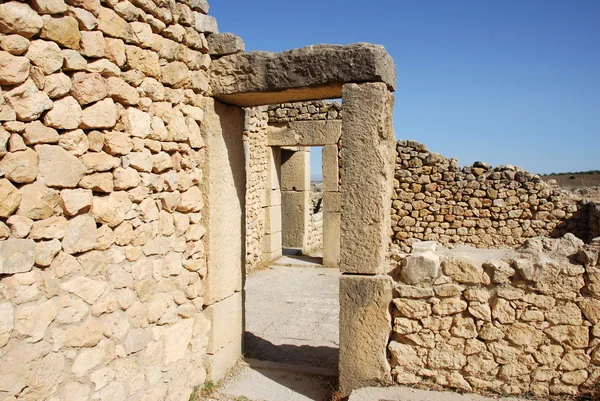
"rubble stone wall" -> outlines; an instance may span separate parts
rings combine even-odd
[[[265,236],[267,212],[266,212],[268,196],[270,189],[268,174],[268,165],[269,161],[267,141],[267,133],[268,117],[266,107],[246,108],[246,116],[244,137],[246,150],[247,175],[246,196],[246,270],[250,271],[260,266],[263,262],[263,243]]]
[[[204,146],[201,132],[210,61],[206,36],[216,31],[216,21],[207,15],[207,1],[36,0],[28,2],[4,1],[0,6],[0,399],[39,400],[187,400],[194,386],[204,383],[208,322],[204,314],[203,284],[206,271],[203,237],[206,231],[201,218]]]
[[[448,159],[436,153],[430,152],[424,145],[414,141],[400,140],[397,144],[397,152],[392,209],[393,242],[407,250],[414,241],[435,241],[445,244],[468,244],[480,247],[519,246],[528,238],[538,236],[549,236],[558,237],[570,232],[585,240],[590,240],[588,207],[580,204],[563,195],[557,186],[543,181],[537,176],[513,166],[500,166],[493,168],[485,163],[477,162],[472,166],[460,168],[456,159]]]
[[[600,237],[600,202],[590,202],[588,207],[589,207],[588,211],[589,231],[589,238],[595,238]]]
[[[274,123],[281,123],[295,121],[324,120],[337,120],[342,118],[342,108],[341,103],[333,101],[322,101],[312,101],[280,104],[276,105],[270,105],[268,109],[269,122]]]
[[[436,249],[436,242],[415,243],[409,255],[396,254],[394,276],[396,280],[392,310],[393,332],[388,348],[393,379],[397,384],[452,388],[472,392],[491,392],[520,395],[529,394],[544,398],[550,395],[578,395],[595,386],[600,376],[600,267],[598,259],[600,244],[597,240],[587,245],[570,233],[557,239],[536,237],[529,239],[518,249],[498,254],[497,250],[471,252]]]
[[[316,190],[311,184],[310,205],[310,213],[307,241],[307,249],[311,251],[322,251],[323,247],[323,221],[324,217],[323,206],[323,192]]]

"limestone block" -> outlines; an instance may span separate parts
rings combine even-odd
[[[25,238],[29,233],[31,229],[33,224],[33,220],[23,216],[13,215],[7,219],[6,223],[11,228],[11,233],[18,238]]]
[[[119,39],[109,38],[105,38],[105,57],[110,61],[120,67],[124,66],[125,62],[126,62],[125,45],[123,41]]]
[[[83,56],[96,58],[104,56],[104,52],[106,44],[104,37],[102,33],[97,31],[93,32],[83,31],[85,32],[81,32],[81,41],[80,45],[81,47],[80,52]]]
[[[94,14],[82,8],[74,7],[69,7],[67,13],[70,16],[74,18],[78,21],[80,30],[82,31],[82,36],[84,31],[91,31],[97,28],[97,20]]]
[[[33,40],[31,43],[25,56],[30,59],[32,63],[42,69],[43,73],[47,75],[51,74],[59,70],[63,66],[64,57],[58,45],[54,42],[41,40]]]
[[[70,130],[78,128],[83,118],[83,113],[81,108],[77,101],[72,96],[68,96],[54,102],[53,107],[44,117],[44,123],[48,126],[60,129],[70,129]]]
[[[324,192],[337,192],[340,190],[339,177],[339,160],[338,145],[325,145],[322,149],[322,183]]]
[[[343,395],[348,395],[352,390],[368,386],[379,386],[391,383],[390,368],[387,358],[386,349],[392,330],[389,306],[392,300],[392,282],[390,276],[371,276],[341,275],[340,280],[340,353],[339,378],[340,390]]]
[[[275,190],[280,190],[280,178],[281,170],[280,172],[281,164],[281,151],[279,147],[269,147],[267,151],[268,157],[268,173],[270,185],[268,188]]]
[[[340,240],[341,212],[329,211],[325,210],[324,214],[323,237],[323,267],[339,267],[340,259]]]
[[[0,172],[12,182],[21,184],[34,182],[38,174],[38,156],[36,152],[30,148],[26,148],[24,151],[7,153],[0,161]]]
[[[139,70],[145,75],[153,78],[160,79],[161,75],[161,71],[159,61],[159,57],[157,53],[148,50],[144,50],[134,46],[125,46],[125,51],[128,65],[132,68]]]
[[[64,251],[70,254],[75,254],[91,250],[95,248],[98,236],[98,232],[94,218],[88,214],[87,214],[77,216],[69,221],[67,227],[65,235],[62,241],[62,247]]]
[[[273,233],[265,234],[263,238],[263,252],[269,254],[276,253],[280,255],[282,252],[282,236],[281,232],[275,232]]]
[[[229,370],[234,366],[242,354],[242,336],[232,341],[213,355],[207,355],[208,362],[206,367],[207,371],[207,379],[216,382],[224,378]]]
[[[0,274],[10,274],[26,272],[32,269],[35,259],[35,242],[30,239],[8,239],[6,240],[0,241]]]
[[[239,107],[227,106],[207,98],[205,105],[204,125],[202,125],[206,151],[204,171],[205,177],[202,183],[202,195],[204,199],[204,208],[202,209],[203,223],[209,229],[204,238],[206,249],[208,272],[205,285],[205,304],[211,304],[241,290],[245,250],[245,228],[244,223],[246,178],[245,173],[245,160],[242,134],[244,127],[244,112]]]
[[[28,237],[35,240],[46,239],[63,239],[67,225],[67,221],[64,217],[60,216],[54,216],[46,219],[40,220],[34,222],[30,233]]]
[[[37,180],[50,187],[69,188],[75,187],[84,175],[86,168],[78,159],[59,146],[51,145],[37,145],[35,148],[39,156],[39,167],[40,173]]]
[[[219,33],[215,34],[209,35],[208,40],[209,54],[213,56],[223,56],[236,53],[243,52],[245,51],[245,44],[243,40],[238,36],[234,34],[230,33]]]
[[[21,203],[17,212],[17,214],[36,220],[43,219],[50,217],[55,213],[60,213],[61,208],[59,202],[58,192],[45,186],[45,185],[39,182],[35,182],[35,183],[21,187],[21,192],[23,196]]]
[[[14,33],[29,38],[37,34],[41,29],[43,25],[42,17],[37,14],[29,5],[15,1],[11,1],[0,4],[0,31],[5,34]]]
[[[61,14],[67,12],[67,7],[66,3],[62,0],[32,0],[32,6],[38,13],[43,14]]]
[[[347,46],[331,45],[318,45],[276,53],[260,52],[240,53],[223,57],[211,63],[211,87],[213,96],[227,103],[245,107],[305,100],[336,98],[341,98],[343,83],[356,82],[383,82],[392,92],[396,85],[395,69],[393,61],[382,46],[359,43]],[[295,68],[290,70],[289,66],[294,64]]]
[[[390,201],[392,193],[395,155],[395,139],[392,121],[393,96],[389,93],[386,85],[381,83],[371,84],[348,84],[344,86],[344,118],[342,124],[343,145],[342,150],[342,164],[344,171],[344,178],[341,185],[342,199],[341,246],[340,268],[342,272],[370,274],[382,273],[387,269],[386,256],[390,239]]]
[[[455,257],[457,258],[450,258],[446,259],[442,262],[442,266],[444,273],[460,283],[475,284],[488,284],[485,279],[482,267],[476,264],[475,261],[465,258]]]
[[[0,48],[16,56],[19,56],[26,52],[29,46],[29,40],[28,40],[22,36],[14,34],[16,35],[7,35],[0,38]]]
[[[111,98],[107,98],[96,103],[84,109],[80,127],[85,129],[102,128],[111,128],[116,125],[117,117],[117,112],[115,104]]]
[[[323,192],[323,206],[324,212],[341,212],[341,192]]]
[[[401,278],[404,283],[413,285],[420,284],[431,284],[439,277],[441,273],[439,256],[433,252],[429,251],[425,251],[417,254],[412,254],[407,256],[402,263]]]
[[[98,223],[108,224],[111,227],[115,227],[124,221],[126,214],[131,210],[132,203],[126,192],[114,192],[105,197],[94,197],[92,204],[91,213]]]
[[[72,85],[70,77],[65,74],[61,73],[56,73],[45,77],[45,81],[44,90],[48,95],[52,99],[61,97],[69,93],[71,89]]]
[[[45,92],[39,90],[33,80],[29,79],[19,86],[18,86],[6,93],[5,97],[7,101],[13,108],[19,120],[24,121],[31,121],[37,119],[46,110],[53,108],[53,103]]]
[[[242,333],[242,321],[243,317],[242,300],[241,292],[237,292],[227,298],[209,306],[205,309],[205,313],[211,324],[209,335],[209,339],[207,347],[207,353],[214,354],[231,342],[241,337]]]
[[[84,57],[80,55],[78,51],[67,49],[62,50],[62,55],[64,59],[63,70],[68,71],[80,71],[86,69],[87,65],[87,61]]]
[[[2,178],[0,181],[0,217],[6,218],[10,216],[19,206],[21,202],[22,196],[21,192],[16,188],[6,179]]]
[[[108,90],[109,95],[116,101],[122,104],[127,105],[137,105],[140,99],[137,90],[133,87],[126,83],[123,79],[115,77],[109,77],[106,82],[107,82]]]
[[[70,16],[56,17],[44,14],[43,19],[44,24],[40,33],[40,37],[59,44],[64,47],[79,51],[79,47],[81,38],[81,34],[79,30],[79,25],[76,19]]]
[[[267,191],[266,204],[272,206],[280,206],[281,204],[281,191],[278,189],[271,189],[267,188],[266,191]]]
[[[22,57],[14,56],[9,53],[4,51],[0,51],[0,84],[5,85],[13,85],[22,83],[28,78],[30,63],[26,57]]]
[[[98,29],[106,35],[110,37],[118,38],[127,41],[131,40],[133,37],[133,31],[127,22],[111,9],[102,7],[98,11],[97,19],[98,25]]]
[[[290,151],[282,149],[281,152],[281,163],[280,182],[282,191],[310,191],[310,153],[302,150],[300,151]]]
[[[266,208],[265,219],[265,233],[269,234],[273,233],[282,232],[282,212],[281,205],[275,205],[270,207]]]
[[[268,146],[313,146],[336,145],[340,137],[342,122],[338,120],[326,120],[324,121],[294,121],[283,124],[273,124],[269,126],[268,135]],[[336,151],[336,160],[337,158],[337,149]]]
[[[194,16],[195,20],[194,23],[194,27],[198,32],[207,33],[218,33],[218,28],[216,19],[214,17],[203,14],[194,11]]]
[[[282,191],[282,241],[284,247],[297,248],[304,249],[307,243],[308,227],[310,217],[308,207],[310,193],[306,191],[297,192],[293,191]]]

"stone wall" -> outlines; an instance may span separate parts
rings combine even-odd
[[[452,388],[472,392],[491,392],[522,395],[529,394],[545,398],[549,395],[577,395],[596,384],[600,375],[600,290],[599,241],[586,245],[570,233],[559,239],[529,238],[518,250],[467,250],[458,248],[451,251],[436,248],[436,242],[415,243],[409,256],[396,253],[393,275],[396,280],[393,303],[393,333],[388,348],[393,379],[397,384]]]
[[[216,32],[216,21],[207,14],[207,1],[149,1],[39,0],[25,3],[13,1],[0,3],[0,243],[0,398],[26,400],[88,400],[187,400],[194,386],[204,382],[207,373],[204,363],[210,324],[204,314],[203,292],[206,270],[203,236],[207,230],[202,221],[203,195],[199,186],[203,181],[204,143],[201,130],[211,60],[206,35]]]
[[[460,168],[456,159],[448,159],[427,149],[425,145],[412,141],[402,140],[397,143],[397,151],[392,209],[393,242],[408,250],[414,241],[435,241],[445,244],[469,244],[480,247],[517,246],[528,238],[538,236],[561,236],[569,232],[585,240],[590,239],[587,207],[578,203],[562,193],[557,186],[544,182],[537,176],[513,166],[500,166],[493,168],[485,163],[477,162],[472,166]]]
[[[309,217],[309,223],[307,241],[307,249],[311,252],[322,252],[323,248],[323,224],[324,216],[323,193],[315,185],[311,185]]]
[[[246,117],[244,135],[246,154],[246,169],[247,173],[246,196],[246,270],[250,271],[260,266],[263,262],[263,244],[267,227],[267,212],[266,207],[267,195],[270,189],[268,173],[269,159],[267,141],[267,125],[268,119],[266,107],[246,108]]]
[[[600,202],[590,202],[588,207],[589,207],[588,211],[589,233],[589,238],[595,238],[600,237]]]
[[[342,118],[342,108],[341,103],[334,101],[327,101],[322,100],[318,101],[312,101],[280,104],[268,106],[269,123],[282,123],[294,121],[327,120],[338,120]]]

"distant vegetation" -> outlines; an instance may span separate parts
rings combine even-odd
[[[574,175],[583,175],[600,174],[600,170],[588,170],[590,171],[576,172],[564,172],[558,173],[542,174],[542,176],[553,176]]]

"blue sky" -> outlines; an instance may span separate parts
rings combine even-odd
[[[234,32],[245,40],[247,50],[279,51],[320,43],[345,44],[356,42],[369,42],[384,45],[396,62],[398,85],[395,95],[394,123],[397,138],[418,140],[434,151],[458,159],[462,166],[480,160],[496,165],[514,164],[536,173],[579,171],[600,169],[600,0],[372,0],[368,2],[334,0],[297,2],[268,0],[212,0],[210,13],[218,19],[220,32]]]

